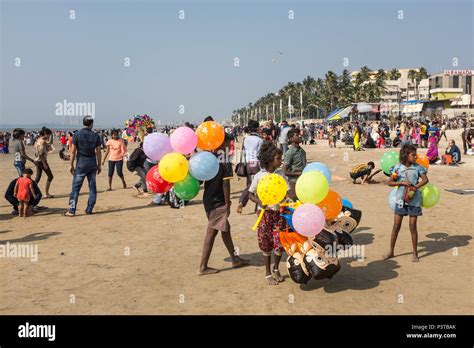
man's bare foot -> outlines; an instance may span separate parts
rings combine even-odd
[[[273,278],[273,275],[268,275],[264,278],[267,280],[269,286],[270,285],[277,285],[279,284],[278,281]]]
[[[242,214],[243,207],[242,204],[239,203],[239,204],[236,211],[238,214]]]
[[[249,265],[250,264],[250,260],[248,260],[241,258],[238,256],[232,260],[232,267],[235,268],[244,267]]]
[[[389,253],[383,256],[383,260],[386,260],[394,257],[394,253],[393,252],[389,252]]]
[[[110,187],[106,190],[108,191],[112,191],[112,188]]]
[[[279,282],[281,282],[285,280],[284,278],[280,273],[278,269],[273,269],[272,271],[274,279]]]
[[[209,267],[205,267],[207,268],[201,269],[196,273],[199,275],[204,275],[215,274],[219,272],[219,271],[220,270]]]
[[[419,258],[417,254],[413,254],[413,262],[419,262]]]
[[[125,184],[123,184],[123,189],[127,189],[127,185]]]

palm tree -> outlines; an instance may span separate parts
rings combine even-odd
[[[418,88],[420,81],[429,77],[429,75],[427,71],[424,67],[420,67],[418,70],[418,71],[415,78],[417,87],[417,98],[419,101],[419,88]]]
[[[412,85],[414,89],[414,93],[416,90],[415,84],[415,80],[417,77],[418,71],[413,69],[410,69],[408,72],[408,80],[409,78],[412,82]],[[409,97],[409,87],[407,90],[407,101]]]
[[[388,74],[388,79],[391,80],[398,80],[401,76],[401,74],[398,69],[394,68],[395,69],[390,70]]]
[[[345,68],[342,73],[339,77],[338,80],[339,98],[338,103],[340,106],[344,106],[350,103],[354,102],[354,86],[351,81],[351,77],[349,71]]]
[[[355,91],[354,96],[355,101],[357,102],[361,100],[366,99],[367,96],[363,93],[367,91],[368,90],[362,86],[369,81],[370,77],[371,70],[367,66],[363,66],[357,74],[354,83],[354,87]]]

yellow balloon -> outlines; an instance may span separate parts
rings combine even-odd
[[[266,175],[258,182],[257,189],[257,193],[259,198],[264,205],[274,205],[279,203],[285,198],[287,191],[287,184],[284,178],[277,174],[272,173]]]
[[[167,153],[160,161],[158,167],[160,176],[166,181],[172,183],[178,182],[183,180],[186,176],[188,172],[189,167],[187,159],[183,155],[179,153]]]

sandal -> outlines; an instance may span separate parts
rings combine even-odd
[[[64,211],[62,215],[66,217],[74,217],[75,215],[75,214],[68,212],[70,211]]]

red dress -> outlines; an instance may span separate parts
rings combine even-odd
[[[32,184],[32,180],[26,177],[20,177],[17,181],[18,190],[17,193],[17,199],[20,201],[29,201],[30,199],[30,185]]]

